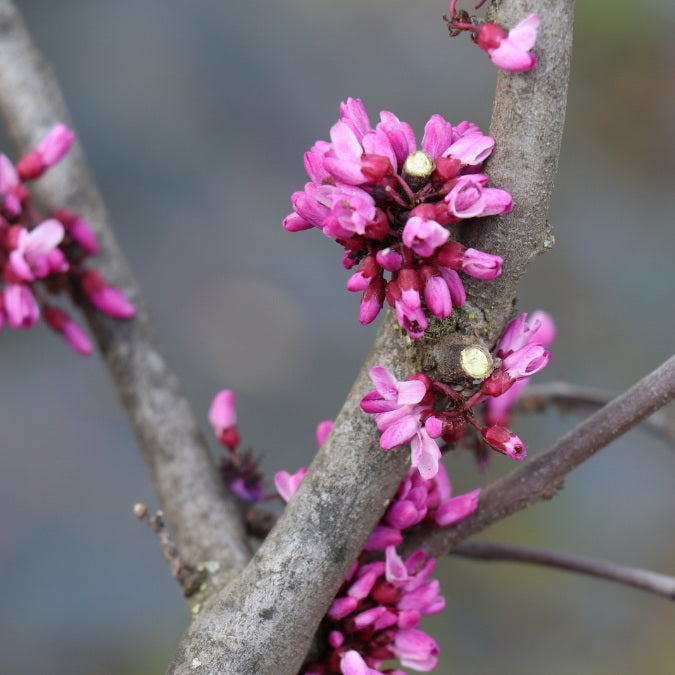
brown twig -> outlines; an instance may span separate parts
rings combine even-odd
[[[152,517],[146,504],[136,503],[133,510],[136,517],[147,525],[157,537],[162,554],[169,566],[171,573],[182,587],[184,596],[188,598],[198,592],[208,577],[208,573],[204,567],[196,567],[183,559],[177,546],[171,537],[165,525],[163,511],[157,511]]]
[[[115,238],[112,227],[81,150],[76,143],[63,162],[34,185],[33,192],[49,212],[67,206],[82,214],[96,231],[100,246],[95,264],[110,282],[121,288],[133,302],[137,311],[133,321],[117,321],[91,310],[87,316],[138,440],[143,457],[171,528],[184,555],[194,563],[217,560],[222,571],[209,579],[214,587],[219,587],[246,564],[251,555],[241,516],[235,498],[225,490],[190,406],[181,391],[177,378],[162,354],[139,287]],[[54,124],[69,121],[69,116],[55,78],[33,43],[17,10],[9,0],[0,0],[0,113],[19,154],[24,154],[35,146]]]
[[[584,574],[634,587],[675,601],[675,577],[643,569],[619,565],[615,563],[576,555],[499,543],[480,541],[465,541],[458,545],[451,553],[463,557],[484,561],[506,561],[533,564]]]
[[[601,390],[595,388],[573,384],[561,381],[555,381],[531,386],[521,395],[515,410],[522,412],[542,411],[553,404],[563,411],[583,412],[587,410],[595,410],[602,407],[612,400],[613,396]],[[662,411],[658,411],[642,422],[641,428],[653,435],[657,439],[671,445],[675,445],[675,426]]]
[[[651,373],[571,430],[552,445],[548,451],[538,455],[491,485],[482,493],[477,510],[470,517],[451,527],[440,530],[422,530],[406,542],[407,549],[423,548],[429,553],[437,556],[452,550],[462,541],[500,520],[541,500],[551,498],[559,490],[566,475],[601,449],[675,398],[675,355]]]

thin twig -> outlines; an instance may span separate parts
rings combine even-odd
[[[189,598],[199,591],[202,584],[206,581],[208,574],[204,566],[196,567],[183,559],[177,546],[171,537],[165,525],[163,511],[157,511],[154,515],[150,516],[148,507],[144,504],[136,503],[133,510],[136,517],[147,525],[157,537],[162,555],[168,563],[171,573],[181,586],[185,597]]]
[[[480,541],[464,541],[450,553],[460,556],[485,561],[508,561],[535,564],[588,575],[634,587],[675,601],[675,577],[643,569],[626,566],[582,556],[499,543]]]
[[[462,541],[500,520],[539,501],[553,497],[562,486],[563,480],[572,470],[675,398],[675,355],[629,389],[571,430],[552,445],[549,450],[538,455],[491,485],[482,493],[477,510],[468,518],[453,526],[440,530],[423,529],[405,543],[408,549],[423,548],[429,553],[437,556],[452,550]]]
[[[140,289],[116,240],[104,206],[87,166],[79,144],[75,144],[64,161],[33,185],[33,193],[50,213],[66,205],[83,215],[96,231],[100,246],[95,264],[109,281],[123,290],[135,305],[137,312],[133,321],[117,321],[91,310],[87,316],[138,440],[143,457],[169,523],[183,554],[195,564],[207,561],[219,561],[222,571],[211,578],[212,586],[219,587],[228,581],[224,571],[237,572],[246,564],[251,554],[236,499],[225,490],[190,406],[181,391],[177,377],[162,354]],[[51,127],[59,122],[71,122],[55,77],[34,45],[17,10],[9,0],[0,0],[0,113],[18,153],[23,154],[34,148]]]
[[[595,410],[607,404],[614,397],[606,392],[592,387],[573,384],[561,381],[552,382],[529,386],[519,400],[515,410],[522,412],[542,411],[553,404],[564,411],[583,412],[589,410]],[[659,440],[671,445],[675,445],[675,426],[663,411],[658,411],[642,422],[641,427]]]

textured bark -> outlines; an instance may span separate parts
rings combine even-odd
[[[488,282],[466,277],[467,302],[455,316],[456,324],[448,321],[433,340],[426,340],[425,367],[439,379],[447,379],[453,365],[447,362],[448,343],[453,341],[452,331],[457,330],[484,337],[491,347],[511,317],[518,284],[533,258],[553,247],[554,242],[547,216],[556,173],[564,123],[568,80],[571,55],[574,4],[572,0],[545,2],[534,0],[516,0],[497,3],[490,13],[491,19],[510,28],[535,10],[541,18],[538,38],[534,50],[538,58],[538,65],[530,72],[514,74],[499,70],[490,130],[497,143],[485,167],[491,185],[509,191],[515,206],[509,214],[480,219],[480,224],[469,223],[463,227],[460,237],[464,245],[502,256],[504,260],[502,276]]]
[[[465,541],[453,550],[453,554],[477,560],[493,562],[499,561],[525,563],[544,566],[555,569],[583,574],[629,586],[661,596],[670,600],[675,600],[675,577],[644,569],[619,565],[615,563],[576,555],[499,543],[476,541]]]
[[[550,197],[563,122],[571,39],[572,2],[552,0],[538,7],[543,22],[537,48],[541,65],[529,74],[500,74],[491,132],[497,139],[497,149],[489,167],[492,184],[512,191],[517,206],[513,213],[466,235],[465,242],[505,257],[504,276],[499,282],[467,282],[467,306],[430,332],[431,336],[413,346],[397,329],[389,313],[332,431],[297,493],[247,568],[228,586],[206,600],[185,635],[170,673],[292,674],[298,672],[321,617],[409,465],[408,448],[382,453],[373,421],[360,412],[358,402],[370,386],[366,370],[375,363],[388,366],[401,378],[423,365],[441,379],[457,371],[456,364],[446,358],[470,337],[492,345],[512,310],[516,285],[529,261],[543,249],[547,240],[546,211]],[[101,270],[114,283],[122,288],[139,309],[137,318],[125,324],[91,314],[90,320],[139,438],[148,467],[184,556],[191,560],[213,559],[235,571],[248,556],[235,509],[225,498],[193,416],[156,345],[140,294],[109,228],[103,206],[89,178],[81,155],[76,147],[69,159],[40,182],[38,194],[49,207],[67,205],[83,213],[95,226],[102,243]],[[33,146],[54,122],[68,119],[48,69],[31,49],[11,3],[0,0],[0,103],[12,135],[22,152]],[[512,26],[533,8],[531,1],[515,0],[502,8],[499,19]]]
[[[82,214],[95,230],[101,247],[94,263],[109,281],[122,289],[138,310],[131,321],[114,320],[96,311],[87,311],[87,317],[131,422],[160,501],[183,557],[195,565],[209,561],[216,563],[208,566],[214,587],[221,586],[229,580],[229,575],[242,569],[251,556],[239,510],[233,497],[226,493],[190,406],[181,392],[177,378],[162,355],[139,288],[116,240],[104,206],[91,177],[79,145],[75,144],[64,161],[34,184],[32,192],[48,211],[67,206]],[[18,153],[22,154],[34,148],[56,122],[69,122],[69,116],[52,72],[34,46],[17,11],[11,2],[0,0],[0,112]]]
[[[420,365],[440,378],[457,371],[456,364],[445,356],[469,335],[493,344],[512,310],[516,285],[529,261],[543,249],[547,234],[546,216],[561,139],[567,87],[571,42],[572,2],[553,0],[538,8],[543,20],[537,49],[542,65],[529,74],[500,74],[491,132],[500,142],[509,143],[507,132],[526,144],[529,161],[516,162],[518,171],[506,181],[492,180],[493,185],[516,190],[514,198],[520,201],[517,213],[485,228],[480,247],[504,256],[506,280],[497,287],[493,281],[468,284],[468,303],[445,324],[437,325],[424,340],[407,351],[389,315],[333,429],[296,494],[246,570],[216,597],[211,599],[187,631],[169,673],[219,673],[292,675],[298,672],[320,620],[408,466],[407,451],[380,452],[373,422],[364,418],[358,407],[360,397],[371,388],[366,369],[376,362],[391,368],[401,377]],[[532,3],[519,0],[509,3],[510,15],[502,19],[514,25],[531,10]],[[512,169],[500,169],[500,163],[510,161],[504,151],[491,162],[489,173],[508,174]],[[523,242],[524,225],[533,230]]]

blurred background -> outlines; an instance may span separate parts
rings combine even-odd
[[[376,331],[357,322],[358,296],[346,292],[339,247],[316,231],[290,235],[281,228],[291,194],[305,183],[301,155],[318,138],[327,138],[342,99],[361,96],[375,121],[379,110],[390,109],[421,133],[426,119],[436,111],[455,123],[467,118],[488,128],[496,69],[465,35],[450,42],[441,16],[448,6],[435,0],[243,1],[122,0],[107,2],[22,0],[18,5],[63,86],[80,139],[157,323],[167,355],[204,424],[211,397],[222,387],[235,388],[243,441],[260,454],[267,474],[308,464],[315,450],[314,424],[336,414]],[[0,479],[0,672],[9,674],[130,675],[162,674],[188,621],[186,607],[150,532],[131,515],[135,501],[157,505],[137,448],[101,360],[80,358],[41,325],[28,332],[2,331],[0,354],[2,380]],[[675,68],[675,5],[668,0],[644,0],[636,11],[626,0],[579,3],[566,133],[551,216],[558,245],[535,263],[521,290],[520,309],[546,308],[560,328],[552,363],[540,380],[558,378],[619,392],[670,356],[674,346]],[[672,675],[675,620],[672,604],[630,589],[538,568],[449,558],[438,562],[449,609],[426,625],[443,647],[437,673]],[[635,430],[571,475],[562,494],[497,526],[484,537],[557,549],[675,573],[675,541],[673,537],[675,450]],[[551,413],[513,423],[533,454],[543,449],[578,418]],[[486,473],[479,473],[468,455],[447,462],[457,492],[488,483],[511,466],[497,456]]]

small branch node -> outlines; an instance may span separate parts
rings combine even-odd
[[[138,503],[133,506],[134,515],[148,526],[156,536],[159,542],[161,552],[169,566],[171,573],[181,586],[185,597],[188,598],[198,592],[208,577],[208,571],[202,567],[196,567],[183,559],[164,522],[164,513],[159,509],[152,517],[146,504]]]

